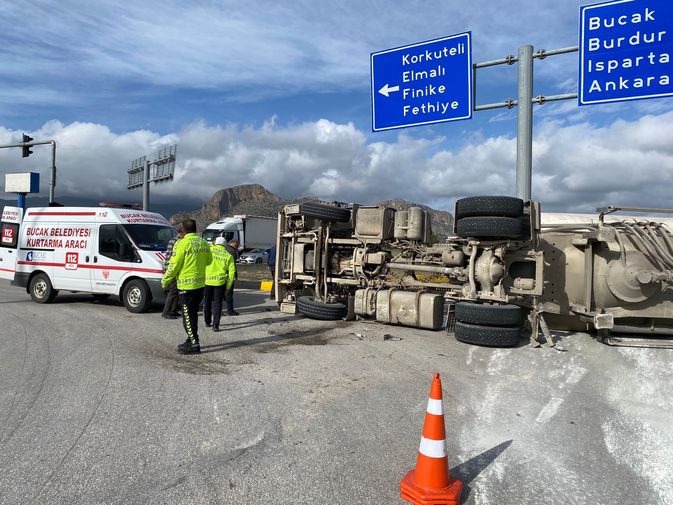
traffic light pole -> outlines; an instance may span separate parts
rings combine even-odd
[[[45,141],[34,141],[16,144],[0,145],[0,148],[18,148],[16,147],[26,148],[37,145],[45,145],[50,144],[52,147],[52,157],[50,178],[49,185],[49,202],[51,205],[54,201],[54,190],[56,182],[56,142],[53,140],[49,140]],[[33,152],[29,152],[29,154]]]

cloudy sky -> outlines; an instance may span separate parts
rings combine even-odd
[[[19,141],[24,131],[37,140],[55,139],[58,145],[56,199],[72,195],[140,202],[141,191],[128,192],[126,171],[133,159],[171,143],[179,144],[175,182],[152,187],[152,202],[180,201],[194,208],[219,188],[255,182],[286,198],[305,195],[367,203],[389,198],[403,198],[450,211],[456,198],[477,194],[515,194],[516,109],[476,112],[472,120],[372,133],[369,53],[471,30],[474,62],[506,57],[524,44],[546,49],[574,46],[578,43],[579,6],[594,3],[588,0],[476,0],[472,1],[304,0],[239,2],[219,0],[165,1],[3,0],[0,29],[0,145]],[[669,206],[673,168],[673,98],[580,107],[573,100],[534,107],[533,195],[546,209],[591,211],[602,204]],[[576,53],[535,61],[535,95],[576,92],[578,63]],[[477,104],[516,98],[516,68],[515,64],[478,71]],[[0,149],[0,172],[39,171],[46,195],[50,160],[49,147],[35,147],[33,155],[23,160],[18,149]]]

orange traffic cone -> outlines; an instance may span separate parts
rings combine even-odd
[[[459,505],[463,484],[450,476],[449,472],[443,411],[441,376],[437,373],[433,378],[415,470],[409,471],[400,483],[401,497],[406,500],[417,505]]]

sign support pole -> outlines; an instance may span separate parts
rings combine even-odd
[[[149,161],[145,160],[144,166],[143,187],[143,211],[149,211],[149,186],[150,178]]]
[[[518,48],[518,98],[517,103],[518,107],[517,130],[517,155],[516,178],[516,196],[526,201],[531,200],[532,173],[532,144],[533,122],[533,45],[525,45]]]

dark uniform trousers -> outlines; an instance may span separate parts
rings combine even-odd
[[[183,326],[192,345],[199,345],[198,328],[198,312],[199,306],[203,298],[204,288],[199,288],[192,290],[184,290],[178,291],[178,301],[182,311],[183,317]]]
[[[166,290],[166,298],[163,311],[162,312],[163,315],[173,315],[177,313],[178,307],[178,296],[177,283],[174,279],[168,286]]]
[[[204,293],[204,319],[207,325],[210,325],[212,320],[213,326],[219,326],[221,318],[222,304],[226,289],[226,284],[219,286],[206,286]]]

